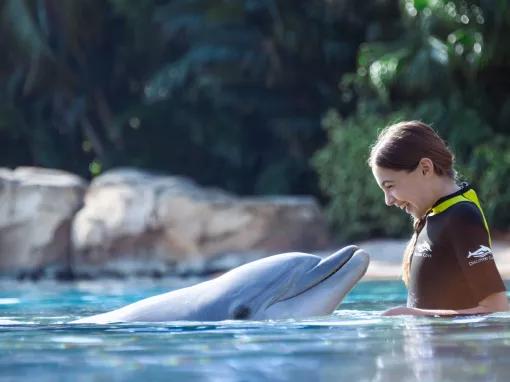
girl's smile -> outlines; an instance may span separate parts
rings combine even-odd
[[[393,170],[378,166],[372,166],[373,176],[384,193],[386,206],[395,206],[418,219],[423,217],[438,199],[459,189],[451,178],[437,176],[434,172],[434,165],[429,158],[422,158],[415,169],[410,171],[404,170]]]

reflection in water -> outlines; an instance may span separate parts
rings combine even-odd
[[[486,316],[478,316],[447,318],[416,318],[410,317],[389,319],[394,320],[393,331],[393,337],[388,342],[390,346],[379,354],[376,361],[377,371],[374,381],[408,380],[425,381],[457,381],[461,380],[486,381],[508,381],[507,359],[510,354],[510,313],[500,313]]]
[[[437,381],[441,380],[441,369],[442,365],[438,362],[435,362],[434,353],[435,351],[432,345],[432,338],[434,334],[433,326],[426,324],[419,324],[414,318],[409,318],[403,325],[403,347],[405,359],[412,371],[416,380]]]

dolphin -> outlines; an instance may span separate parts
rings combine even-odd
[[[369,263],[369,256],[365,251],[355,246],[347,246],[325,258],[311,254],[296,252],[274,255],[242,265],[216,278],[188,287],[147,298],[112,311],[76,320],[71,323],[95,323],[100,324],[124,322],[160,322],[185,320],[190,321],[214,321],[247,319],[252,320],[281,319],[293,318],[297,319],[331,314],[365,273]]]

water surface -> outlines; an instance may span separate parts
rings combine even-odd
[[[0,281],[0,381],[30,380],[45,381],[160,381],[262,381],[393,381],[397,380],[444,381],[510,381],[510,313],[447,318],[380,317],[380,312],[392,306],[405,304],[405,290],[401,282],[388,281],[359,283],[333,315],[302,320],[198,322],[182,322],[93,325],[88,324],[72,325],[66,323],[76,318],[109,310],[145,297],[190,285],[201,280],[166,279],[168,280],[98,281],[69,284],[52,282],[26,283]]]

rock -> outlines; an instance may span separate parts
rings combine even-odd
[[[6,273],[31,271],[51,266],[68,267],[70,256],[70,224],[76,211],[81,207],[86,186],[86,182],[79,177],[63,171],[26,167],[19,167],[13,171],[5,168],[0,169],[0,273]]]
[[[191,181],[181,177],[156,175],[132,169],[116,169],[95,178],[86,194],[84,208],[77,213],[72,226],[72,243],[77,267],[101,266],[122,259],[164,263],[200,269],[211,258],[233,252],[260,251],[266,253],[323,248],[330,242],[326,222],[315,200],[310,197],[259,197],[241,198],[216,189],[208,189],[200,187]]]

